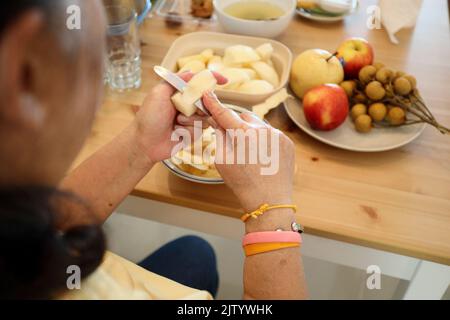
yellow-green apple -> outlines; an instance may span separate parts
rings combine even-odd
[[[316,130],[328,131],[333,130],[340,126],[347,118],[349,110],[349,104],[347,96],[344,90],[339,85],[333,84],[324,84],[326,85],[321,85],[308,90],[303,99],[303,110],[306,119],[312,128]]]
[[[319,49],[311,49],[300,54],[294,61],[291,72],[290,85],[295,94],[300,98],[303,98],[306,91],[314,87],[327,83],[333,83],[338,84],[342,82],[344,78],[344,71],[339,59],[335,57],[328,51]]]
[[[351,79],[358,78],[359,71],[364,67],[373,63],[374,59],[374,52],[372,47],[366,39],[360,38],[350,38],[342,43],[339,47],[337,51],[337,56],[342,62],[344,66],[345,78]]]

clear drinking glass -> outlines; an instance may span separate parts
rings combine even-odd
[[[133,6],[127,5],[127,2],[111,1],[105,4],[105,8],[108,22],[107,31],[107,51],[106,68],[108,83],[112,89],[121,91],[140,87],[141,83],[141,57],[140,42],[138,34],[137,15]]]

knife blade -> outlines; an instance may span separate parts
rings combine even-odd
[[[181,92],[184,92],[185,87],[187,86],[187,82],[186,82],[176,74],[161,66],[155,66],[154,69],[155,73],[158,75],[176,89]],[[208,110],[204,107],[203,103],[200,98],[194,104],[196,107],[206,114],[206,115],[211,116],[211,115]]]

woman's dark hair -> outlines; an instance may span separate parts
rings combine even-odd
[[[75,4],[81,0],[15,0],[13,1],[3,1],[1,6],[0,15],[0,35],[4,29],[22,14],[31,9],[37,9],[43,13],[44,13],[46,22],[50,27],[63,22],[65,23],[66,16],[65,15],[67,6]]]
[[[105,249],[105,240],[101,227],[96,224],[73,227],[63,232],[57,229],[57,225],[60,219],[64,219],[63,209],[66,202],[74,202],[80,204],[76,197],[53,188],[41,187],[21,187],[0,190],[0,299],[44,299],[51,298],[66,288],[67,278],[72,274],[67,274],[68,267],[74,265],[80,267],[82,279],[93,272],[101,263]]]
[[[58,1],[53,0],[17,0],[13,1],[7,1],[2,4],[2,10],[0,10],[0,33],[21,14],[30,9],[36,8],[41,10],[47,12],[51,10],[51,6],[57,4]]]

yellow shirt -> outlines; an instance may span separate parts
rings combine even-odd
[[[112,253],[107,252],[102,263],[97,270],[81,283],[81,289],[68,290],[60,299],[105,300],[124,300],[128,299],[143,300],[151,300],[156,299],[169,300],[178,299],[201,300],[211,300],[212,296],[208,292],[190,288],[173,281],[150,272],[129,261],[122,258]]]

